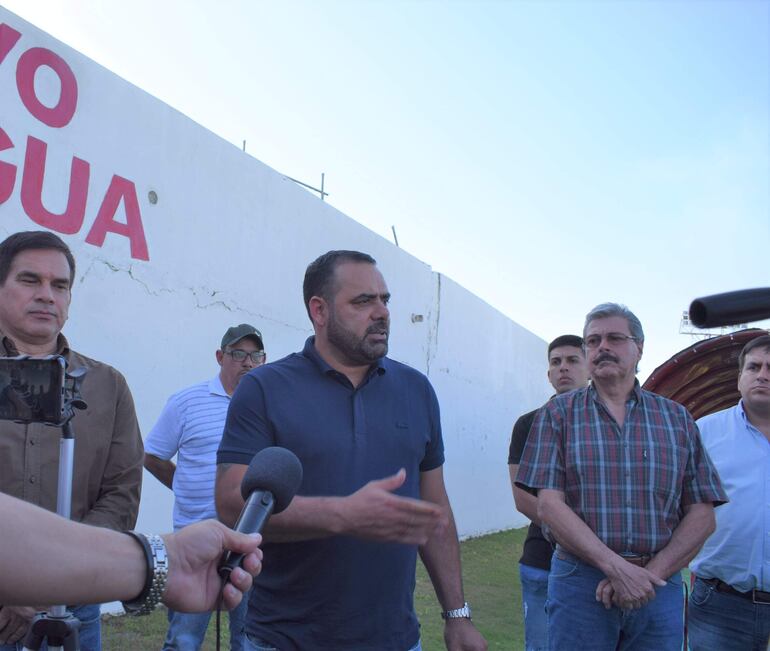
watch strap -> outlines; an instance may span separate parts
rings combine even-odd
[[[441,613],[441,617],[445,620],[452,619],[458,619],[462,618],[471,620],[471,610],[469,605],[466,601],[461,608],[455,609],[446,610]]]
[[[135,539],[142,548],[147,566],[145,584],[140,594],[132,600],[122,602],[125,612],[131,615],[142,615],[151,613],[162,599],[165,589],[168,573],[168,557],[163,539],[157,535],[148,536],[132,531],[126,531],[125,533]]]

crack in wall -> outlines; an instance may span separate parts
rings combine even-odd
[[[434,302],[428,322],[428,333],[426,359],[426,375],[430,378],[431,362],[435,357],[438,346],[438,339],[441,310],[441,284],[442,275],[439,273],[435,273],[436,279],[436,291],[434,297]]]
[[[121,267],[101,258],[95,258],[79,279],[80,284],[83,284],[86,278],[92,271],[96,263],[100,263],[114,273],[125,273],[135,282],[142,286],[145,291],[148,295],[157,297],[163,294],[173,294],[175,290],[166,288],[162,288],[154,291],[147,283],[134,275],[132,264],[127,268]]]
[[[114,273],[124,273],[134,282],[141,286],[146,294],[153,297],[158,297],[165,294],[176,294],[187,292],[191,294],[195,302],[194,309],[207,310],[213,308],[221,308],[229,312],[240,312],[251,318],[259,319],[300,332],[306,333],[307,329],[294,324],[279,320],[272,316],[253,311],[244,307],[232,300],[220,299],[205,302],[205,297],[213,298],[223,293],[221,290],[213,290],[209,288],[181,287],[179,289],[165,288],[154,289],[146,282],[134,275],[132,264],[126,268],[121,267],[101,258],[96,258],[79,278],[79,284],[83,284],[85,280],[92,272],[98,262]]]

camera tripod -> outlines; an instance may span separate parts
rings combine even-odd
[[[75,438],[72,423],[75,409],[85,409],[87,406],[80,393],[80,387],[87,371],[84,367],[66,373],[62,414],[60,425],[62,432],[58,470],[57,514],[67,519],[71,519],[72,488]],[[67,609],[66,605],[51,606],[49,611],[37,613],[32,620],[28,631],[24,639],[24,651],[39,651],[44,641],[48,643],[48,651],[79,651],[79,640],[78,636],[80,621]]]

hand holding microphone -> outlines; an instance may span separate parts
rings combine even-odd
[[[302,466],[298,458],[290,450],[279,447],[268,447],[257,453],[253,458],[241,482],[241,494],[246,502],[233,529],[238,532],[250,534],[262,532],[270,516],[279,513],[288,507],[302,482]],[[219,568],[219,574],[226,582],[232,570],[242,562],[244,554],[228,552]]]

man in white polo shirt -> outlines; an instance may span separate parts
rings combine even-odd
[[[248,371],[263,364],[266,358],[261,332],[249,324],[240,324],[227,330],[216,353],[220,371],[217,376],[184,389],[170,397],[155,425],[145,441],[145,467],[160,481],[174,492],[175,500],[173,518],[174,529],[178,530],[194,522],[217,517],[214,499],[214,489],[216,469],[216,454],[222,434],[231,396],[240,380]],[[168,609],[169,626],[163,651],[196,651],[201,648],[212,613],[181,613]],[[239,607],[230,612],[230,651],[241,651],[243,642],[243,623],[248,599],[244,598]],[[171,459],[177,455],[176,465]]]

